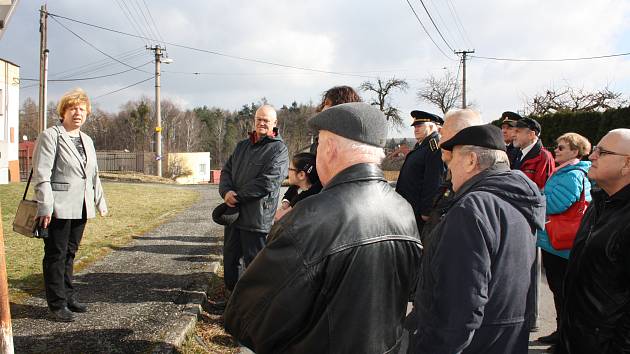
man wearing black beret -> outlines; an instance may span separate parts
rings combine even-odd
[[[321,192],[303,200],[273,226],[266,246],[247,269],[239,281],[224,313],[226,330],[240,342],[257,353],[399,353],[403,342],[403,322],[409,298],[415,286],[421,260],[421,246],[412,207],[388,185],[380,168],[387,135],[387,120],[380,110],[366,103],[347,103],[334,106],[311,118],[309,126],[320,133],[317,151],[317,171],[324,187]]]
[[[414,134],[417,141],[413,150],[408,153],[401,168],[395,190],[412,205],[421,235],[423,226],[429,219],[434,200],[439,189],[440,184],[444,177],[446,169],[441,157],[441,151],[438,145],[439,138],[438,129],[444,122],[441,117],[424,111],[415,110],[410,113],[413,119]]]
[[[535,252],[535,238],[531,230],[544,227],[545,217],[544,199],[535,184],[519,171],[510,170],[501,131],[495,125],[479,125],[463,129],[450,139],[441,143],[441,148],[453,152],[449,166],[455,195],[446,213],[430,235],[431,241],[424,251],[414,303],[417,327],[411,333],[411,353],[448,353],[525,354],[528,350],[529,324],[527,320],[532,309],[526,304]]]
[[[506,145],[506,152],[508,156],[510,163],[511,168],[517,159],[520,159],[521,155],[521,151],[518,147],[514,145],[515,135],[516,122],[523,118],[519,114],[509,111],[507,111],[502,113],[500,120],[501,124],[501,128],[503,135],[504,141]]]

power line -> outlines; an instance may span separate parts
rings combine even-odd
[[[139,69],[135,68],[128,64],[119,60],[116,58],[106,53],[95,46],[67,27],[54,17],[51,18],[61,26],[85,43],[102,54],[118,62],[119,63],[124,65],[128,67],[145,73],[149,73],[149,72]]]
[[[158,36],[162,43],[164,42],[164,40],[159,30],[159,28],[156,24],[156,23],[148,6],[145,0],[142,0],[146,9],[150,19],[155,29]]]
[[[626,56],[630,55],[630,52],[626,52],[624,53],[619,53],[604,55],[583,57],[565,58],[550,58],[546,59],[530,58],[510,58],[492,57],[484,56],[470,55],[470,57],[489,60],[500,61],[523,62],[553,62],[576,61],[602,59],[616,57]]]
[[[336,75],[345,76],[361,77],[365,78],[374,79],[375,77],[371,76],[351,74],[347,73],[297,66],[279,63],[258,59],[239,56],[222,53],[217,51],[198,48],[180,44],[168,42],[163,42],[163,43],[171,46],[190,50],[229,58],[239,60],[280,67],[313,72]],[[117,30],[84,22],[82,21],[51,13],[47,14],[58,22],[60,22],[55,18],[59,18],[92,27],[127,36],[131,37],[147,39],[148,40],[158,41],[157,39],[145,37]]]
[[[451,51],[455,51],[454,50],[451,46],[446,40],[442,34],[440,30],[435,22],[432,17],[430,13],[425,5],[423,0],[419,0],[423,7],[426,13],[437,32],[447,46]]]
[[[131,2],[133,10],[140,14],[139,18],[144,19],[144,21],[143,25],[146,30],[147,33],[152,37],[157,38],[157,36],[150,24],[148,19],[141,7],[139,2],[136,0]],[[135,9],[134,7],[133,5],[135,5]]]
[[[115,0],[115,1],[131,25],[134,31],[138,34],[144,35],[133,17],[133,14],[131,13],[124,0]],[[145,45],[149,45],[150,44],[145,38],[141,38],[144,40],[142,40]]]
[[[53,79],[47,81],[49,82],[65,82],[82,81],[98,79],[103,78],[110,77],[122,74],[136,69],[146,65],[153,62],[152,60],[141,65],[122,71],[105,75],[95,76],[91,77],[79,78],[57,79]],[[39,79],[23,78],[19,79],[21,80],[28,81],[39,81]]]
[[[435,14],[436,13],[437,13],[437,17],[439,21],[441,24],[442,28],[445,28],[446,30],[447,37],[451,43],[452,43],[456,42],[455,37],[444,19],[441,14],[439,7],[435,3],[435,1],[430,1],[429,3],[433,9]]]
[[[415,10],[409,1],[410,0],[406,0],[412,12],[426,34],[436,47],[447,59],[452,60],[454,60],[452,58],[447,55],[431,36],[419,17]]]
[[[112,91],[106,93],[92,98],[93,101],[100,98],[116,93],[129,88],[140,84],[150,80],[154,79],[154,76],[148,78],[129,85],[119,89]]]
[[[474,47],[472,44],[470,39],[457,12],[455,7],[451,0],[447,0],[447,6],[449,9],[456,24],[456,28],[457,28],[459,33],[463,40],[467,43],[469,47]]]
[[[86,64],[78,67],[68,69],[61,72],[55,73],[53,79],[66,79],[74,77],[86,76],[103,70],[115,65],[119,65],[118,63],[108,58],[104,58],[95,62]],[[146,53],[144,49],[140,50],[142,51],[131,54],[121,55],[116,56],[119,60],[127,62],[141,56],[146,56]]]

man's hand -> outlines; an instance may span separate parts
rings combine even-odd
[[[430,217],[430,216],[425,215],[421,215],[421,219],[425,222],[429,221]]]
[[[39,223],[42,228],[47,228],[50,223],[51,219],[51,215],[45,215],[47,216],[43,216],[35,217],[39,219]]]
[[[225,195],[224,200],[226,204],[230,207],[235,207],[238,202],[236,198],[237,194],[236,192],[232,191],[228,191]]]

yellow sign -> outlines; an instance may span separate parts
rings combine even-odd
[[[159,126],[155,128],[155,131],[159,133],[160,132],[162,131],[162,127]]]

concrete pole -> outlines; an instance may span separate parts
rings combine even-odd
[[[160,92],[160,65],[162,53],[162,49],[158,46],[154,47],[155,53],[155,103],[156,125],[155,132],[156,130],[156,148],[157,176],[162,178],[162,138],[161,115]]]
[[[40,71],[39,94],[39,132],[42,132],[47,127],[47,80],[48,60],[47,37],[47,6],[42,4],[40,11]]]
[[[6,269],[6,260],[4,244],[4,237],[2,223],[1,205],[0,208],[0,321],[1,325],[0,332],[0,354],[14,354],[11,319],[9,302],[8,281]]]

